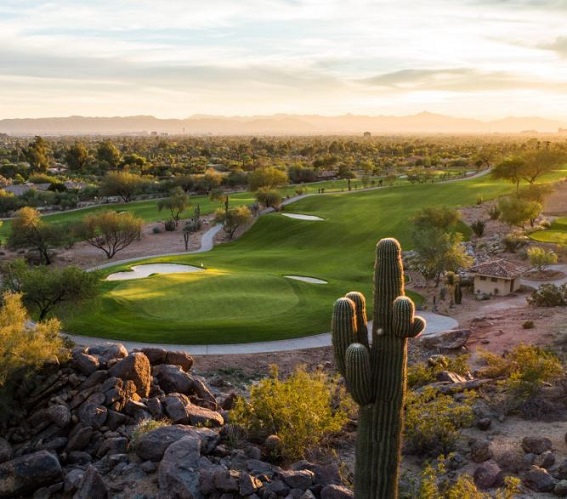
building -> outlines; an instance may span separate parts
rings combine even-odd
[[[520,266],[502,259],[484,262],[474,266],[468,270],[474,274],[474,294],[507,295],[518,290],[521,286],[520,279],[521,274],[525,272],[526,268]]]

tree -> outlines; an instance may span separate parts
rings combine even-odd
[[[108,259],[111,259],[115,254],[128,246],[135,240],[140,238],[142,223],[142,219],[135,217],[132,213],[126,212],[120,213],[113,211],[105,211],[105,212],[89,215],[81,222],[78,225],[75,230],[78,236],[89,244],[104,251]]]
[[[76,143],[69,147],[65,153],[65,160],[70,170],[79,172],[83,170],[86,165],[89,158],[89,152],[86,146],[81,142],[74,142]]]
[[[175,227],[177,227],[180,217],[182,212],[190,206],[189,196],[184,191],[181,187],[176,187],[171,192],[169,198],[160,199],[157,204],[160,212],[165,209],[170,211],[171,219],[175,221]]]
[[[121,154],[119,150],[111,140],[105,140],[98,145],[96,155],[98,160],[104,167],[112,169],[117,169],[120,163],[121,159]]]
[[[29,164],[32,170],[35,171],[46,172],[50,164],[50,158],[49,160],[50,151],[49,146],[46,140],[39,136],[36,136],[33,142],[23,151],[25,159]]]
[[[277,210],[281,206],[282,200],[282,196],[278,191],[264,187],[257,190],[255,197],[258,202],[263,205],[267,208],[271,207]]]
[[[527,249],[527,255],[531,265],[536,268],[540,272],[544,271],[548,266],[557,263],[558,259],[557,254],[551,250],[547,251],[543,248],[535,246]]]
[[[566,154],[562,151],[548,147],[538,148],[530,150],[523,154],[523,167],[521,173],[521,178],[530,184],[534,184],[541,176],[557,168],[567,160]]]
[[[215,211],[215,223],[223,223],[223,230],[228,234],[230,239],[232,239],[237,229],[249,223],[252,218],[252,214],[249,208],[245,205],[241,205],[227,210],[220,208]]]
[[[125,203],[129,202],[132,198],[141,188],[145,182],[139,175],[127,172],[108,172],[102,179],[99,190],[101,195],[106,196],[119,196]]]
[[[31,323],[20,294],[6,292],[3,296],[3,303],[0,309],[0,387],[4,386],[9,376],[17,370],[24,367],[38,367],[47,361],[56,358],[63,345],[62,339],[59,334],[61,324],[55,318],[41,323]]]
[[[443,273],[447,271],[457,272],[460,268],[466,267],[472,264],[473,260],[466,252],[464,247],[461,243],[463,238],[462,234],[457,232],[450,233],[436,227],[417,227],[412,234],[412,238],[414,249],[417,255],[416,262],[416,267],[426,278],[435,279],[435,285],[437,286]]]
[[[519,184],[522,179],[522,170],[526,164],[521,157],[516,156],[514,157],[508,158],[496,165],[492,170],[491,174],[494,179],[498,179],[510,181],[516,185],[516,189],[519,189]]]
[[[11,230],[7,243],[8,247],[12,249],[30,248],[38,252],[43,263],[48,265],[52,262],[51,249],[61,245],[66,241],[66,237],[62,228],[46,222],[42,220],[39,213],[36,209],[27,206],[20,209],[12,221]]]
[[[288,176],[286,172],[274,167],[267,167],[263,168],[260,168],[250,173],[248,177],[249,186],[251,191],[256,191],[261,188],[273,189],[281,185],[288,183]]]
[[[208,168],[205,172],[203,176],[200,181],[203,190],[208,194],[213,190],[221,185],[222,179],[222,174],[213,168]]]
[[[460,214],[457,210],[444,206],[439,207],[425,207],[417,211],[412,217],[411,221],[417,228],[426,228],[433,227],[441,230],[446,231],[455,226],[460,219]]]
[[[17,260],[5,266],[4,281],[5,290],[15,293],[21,293],[24,305],[30,310],[35,310],[40,321],[44,320],[47,316],[57,308],[67,307],[80,304],[96,298],[99,293],[100,276],[95,272],[86,272],[75,266],[70,266],[62,268],[49,268],[45,266],[30,267],[22,260]]]
[[[500,211],[499,219],[510,226],[516,226],[523,229],[528,221],[532,227],[536,219],[542,211],[542,204],[536,201],[531,201],[523,199],[517,196],[508,196],[499,199],[498,204],[498,208]]]

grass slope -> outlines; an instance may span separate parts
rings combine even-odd
[[[308,197],[286,208],[289,212],[310,214],[324,218],[323,222],[292,219],[276,213],[261,217],[249,231],[236,242],[219,246],[207,254],[157,258],[150,261],[185,263],[206,267],[206,273],[157,276],[142,280],[105,283],[106,292],[98,308],[65,320],[65,330],[101,337],[169,343],[203,344],[263,341],[317,334],[328,330],[332,305],[336,298],[353,289],[362,290],[370,300],[374,247],[381,237],[396,236],[407,250],[410,246],[410,217],[420,207],[433,205],[466,206],[475,203],[478,196],[489,199],[509,191],[511,186],[482,177],[461,182],[442,184],[412,185],[339,195]],[[317,285],[286,279],[284,275],[311,276],[329,281],[327,285]],[[123,265],[107,273],[128,267]]]

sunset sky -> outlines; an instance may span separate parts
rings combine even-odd
[[[159,117],[185,118],[195,114],[251,116],[284,113],[334,115],[342,114],[401,115],[428,112],[485,119],[513,116],[537,116],[567,120],[567,0],[206,0],[56,0],[50,1],[0,0],[0,119],[75,115],[94,116],[117,116],[149,114]]]

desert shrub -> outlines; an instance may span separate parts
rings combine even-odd
[[[498,384],[506,393],[509,399],[517,402],[521,402],[536,394],[543,384],[558,379],[563,373],[563,368],[560,360],[556,354],[537,346],[532,345],[520,344],[501,357],[490,352],[481,352],[481,358],[488,364],[481,371],[482,376],[490,378],[502,378]]]
[[[434,362],[419,362],[407,367],[407,384],[409,388],[413,388],[420,387],[433,382],[437,380],[437,375],[442,371],[450,371],[463,376],[469,374],[470,370],[468,363],[469,355],[465,354],[453,358],[444,356],[438,356]]]
[[[474,419],[474,415],[472,407],[472,402],[476,395],[465,391],[465,399],[458,402],[451,396],[442,394],[432,387],[425,387],[421,392],[409,391],[406,398],[404,436],[404,448],[407,453],[430,456],[436,456],[440,454],[446,455],[454,450],[462,429],[471,425]]]
[[[168,419],[155,420],[149,419],[142,419],[136,426],[132,432],[131,436],[130,445],[133,450],[138,446],[140,440],[143,435],[155,429],[165,426],[169,426],[173,423]]]
[[[501,499],[512,499],[517,496],[521,489],[521,482],[518,478],[509,476],[504,479],[504,487],[496,491],[495,496],[479,490],[475,484],[473,478],[467,473],[459,474],[455,480],[448,480],[446,460],[442,455],[432,463],[428,463],[424,468],[421,474],[421,478],[418,490],[410,497],[420,499],[488,499],[492,498]]]
[[[535,326],[534,322],[531,320],[527,320],[529,321],[525,321],[522,325],[522,328],[525,329],[533,329]]]
[[[513,253],[521,249],[527,245],[528,241],[527,237],[522,234],[517,233],[513,232],[513,233],[508,234],[502,239],[502,243],[506,251]]]
[[[291,460],[303,457],[316,446],[320,446],[325,438],[339,431],[348,420],[346,397],[340,397],[339,403],[336,402],[337,380],[330,378],[321,371],[309,372],[303,367],[297,368],[285,381],[279,378],[277,368],[273,365],[271,376],[261,381],[250,389],[250,400],[238,399],[230,415],[231,422],[244,428],[252,438],[264,439],[270,435],[277,435],[282,443],[277,451],[278,457]]]
[[[153,234],[157,234],[161,233],[161,229],[159,227],[155,226],[152,228],[152,232]]]
[[[484,233],[485,227],[485,222],[479,219],[474,222],[471,223],[470,226],[473,232],[477,237],[481,237]]]
[[[537,268],[537,270],[541,272],[548,266],[557,263],[558,258],[556,253],[551,250],[546,250],[540,247],[535,246],[527,249],[527,255],[532,266]]]
[[[175,231],[176,227],[176,222],[174,219],[170,219],[164,222],[164,227],[166,231]]]
[[[496,205],[494,205],[488,210],[488,214],[491,220],[498,220],[498,219],[500,216],[501,212],[500,208]]]
[[[527,303],[534,306],[547,307],[563,306],[567,305],[567,285],[563,284],[559,286],[551,283],[547,283],[539,286],[537,290],[533,291],[530,296],[527,297]]]
[[[483,196],[481,195],[477,195],[476,202],[476,203],[478,206],[482,205],[482,204],[484,200],[483,201]]]

